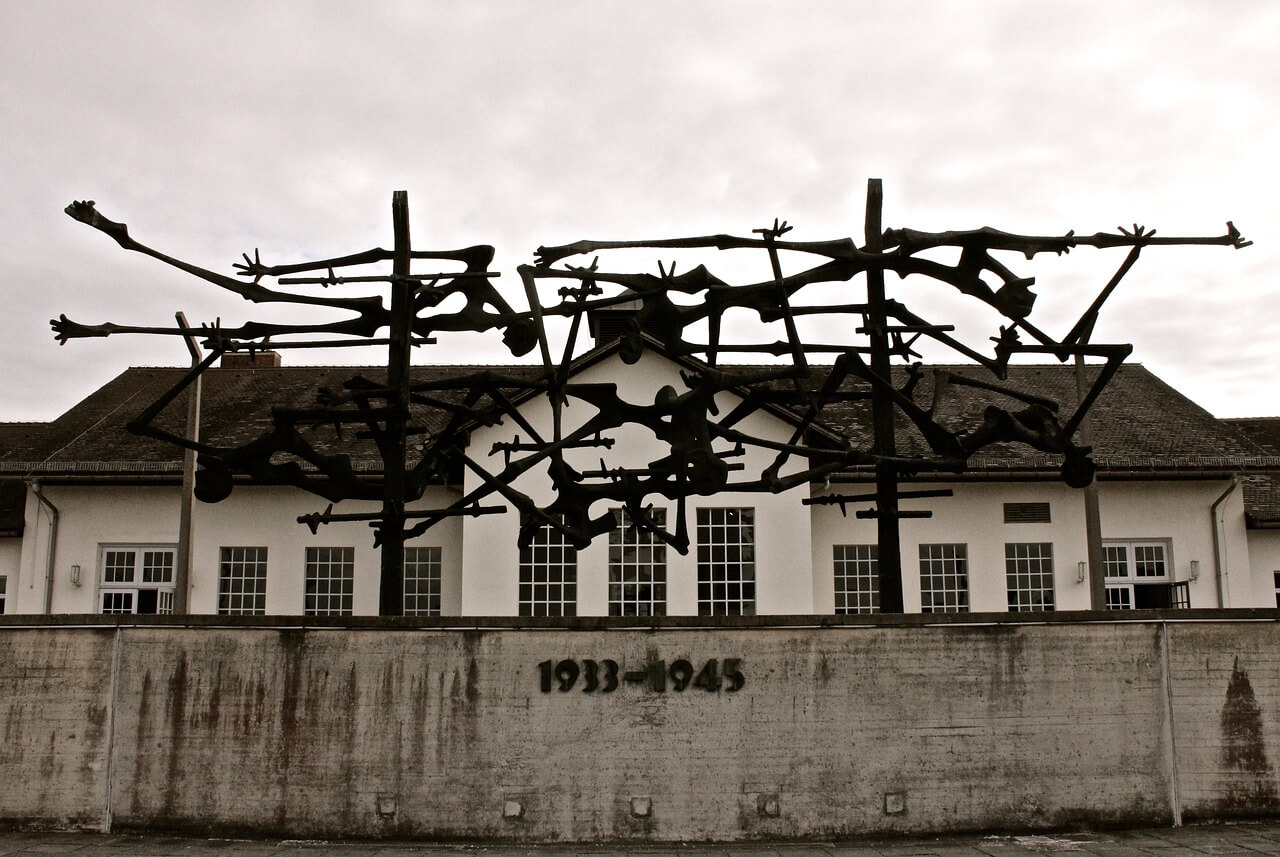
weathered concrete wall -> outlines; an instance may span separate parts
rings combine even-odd
[[[1228,624],[1171,626],[1169,651],[1176,750],[1179,761],[1179,790],[1187,818],[1214,818],[1280,812],[1280,782],[1276,767],[1280,760],[1280,626],[1273,624],[1251,626],[1247,634]]]
[[[111,743],[111,701],[115,629],[17,629],[3,628],[0,639],[0,726],[0,819],[11,824],[102,827],[108,823],[106,812]]]
[[[782,621],[760,627],[685,627],[557,629],[502,627],[458,631],[373,620],[356,627],[265,627],[233,622],[182,628],[173,621],[103,630],[0,627],[0,687],[7,702],[0,770],[0,821],[261,832],[307,836],[408,836],[544,840],[793,838],[868,833],[1172,823],[1184,812],[1197,817],[1278,812],[1273,748],[1280,748],[1280,629],[1272,622],[925,623],[923,617],[803,627]],[[719,689],[676,685],[717,660]],[[565,692],[556,670],[569,659],[581,673]],[[654,684],[658,662],[668,667],[662,691]]]

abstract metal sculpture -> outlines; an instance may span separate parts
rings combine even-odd
[[[322,324],[203,325],[198,331],[210,356],[130,424],[130,429],[198,452],[197,497],[213,502],[228,496],[235,474],[259,482],[297,486],[335,502],[345,499],[381,500],[378,514],[311,514],[298,519],[314,528],[335,521],[368,520],[382,549],[380,613],[401,614],[403,542],[449,516],[498,513],[506,507],[482,504],[496,493],[522,514],[521,545],[541,526],[551,525],[580,547],[617,525],[613,510],[622,507],[633,523],[683,552],[688,550],[686,499],[727,491],[776,493],[817,482],[856,465],[875,468],[874,494],[805,497],[806,504],[874,503],[856,514],[878,520],[881,610],[902,612],[898,519],[930,514],[900,507],[901,500],[945,496],[948,490],[900,491],[902,477],[928,472],[961,473],[974,453],[995,443],[1022,443],[1062,457],[1063,479],[1077,488],[1093,480],[1090,449],[1073,441],[1089,408],[1132,348],[1089,342],[1100,308],[1146,246],[1185,244],[1249,246],[1230,222],[1222,236],[1165,238],[1143,228],[1091,235],[1025,236],[988,229],[937,233],[880,228],[881,187],[870,181],[864,246],[847,239],[812,243],[781,240],[792,228],[780,221],[748,238],[726,235],[642,241],[584,241],[536,250],[537,264],[518,267],[529,309],[514,310],[491,283],[492,247],[423,252],[410,249],[406,194],[393,196],[394,247],[309,263],[269,266],[245,254],[236,280],[161,254],[131,239],[125,226],[102,217],[91,202],[74,202],[66,212],[134,249],[257,303],[284,301],[345,311],[349,318]],[[341,392],[319,391],[315,408],[275,410],[272,429],[249,443],[227,448],[188,440],[157,428],[154,418],[225,351],[372,344],[388,345],[385,380],[353,376]],[[1031,322],[1033,279],[1018,277],[995,253],[1062,254],[1079,247],[1129,248],[1122,264],[1068,333],[1056,339]],[[684,373],[685,392],[666,387],[650,402],[626,401],[614,383],[575,384],[570,373],[587,316],[629,308],[618,348],[623,361],[633,363],[648,341],[671,357],[696,359],[698,370]],[[409,352],[439,331],[499,331],[512,354],[541,353],[541,372],[478,372],[413,383]],[[758,282],[731,285],[700,265],[680,275],[660,262],[657,274],[604,271],[599,264],[554,266],[570,257],[633,249],[765,250],[772,276]],[[886,295],[885,272],[937,281],[992,308],[1004,318],[989,355],[951,335],[954,328],[922,317]],[[1002,384],[1016,354],[1047,354],[1059,360],[1091,358],[1103,361],[1092,385],[1077,401],[1059,402]],[[666,452],[641,467],[574,468],[565,457],[570,450],[610,448],[617,431],[638,426],[649,430]],[[381,474],[359,475],[345,453],[321,452],[306,436],[317,426],[362,425],[381,455]],[[895,382],[893,359],[909,364],[922,337],[941,343],[984,369],[990,380],[958,372],[933,372],[930,402],[916,401],[924,372],[916,364]],[[408,514],[405,507],[459,464],[473,472],[479,486],[441,508]],[[1008,403],[989,406],[977,424],[951,425],[940,414],[956,387],[981,388]],[[469,429],[510,419],[523,434],[488,451],[503,458],[497,472],[466,446]],[[320,297],[266,288],[264,276],[294,286],[388,283],[389,306],[379,297]],[[749,311],[766,325],[782,324],[781,339],[737,344],[723,337],[729,312]],[[59,340],[119,333],[185,334],[181,329],[76,324],[63,316],[51,323]],[[789,413],[794,433],[783,443],[754,435],[742,426],[749,416],[765,410]],[[832,430],[831,410],[870,402],[871,442]],[[844,283],[865,276],[865,298],[834,303],[808,300],[815,286]],[[798,319],[833,318],[848,332],[833,342],[802,342]],[[541,432],[522,414],[520,400],[542,394],[552,414],[551,430]],[[515,484],[536,468],[545,469],[553,500],[539,504]],[[769,451],[770,465],[735,479],[742,466],[731,460],[748,448]],[[765,353],[780,359],[772,365],[723,365],[728,353]],[[335,269],[389,260],[390,274],[343,277]],[[564,346],[556,356],[545,322],[551,317],[569,321]],[[462,266],[457,272],[413,273],[414,259],[440,260]],[[907,453],[897,441],[897,415],[924,446]],[[655,497],[678,504],[671,529],[651,510]],[[784,274],[782,253],[811,260],[810,266]],[[569,428],[561,415],[570,404],[590,417]],[[545,301],[539,287],[560,280],[574,282]],[[925,254],[943,247],[959,254],[950,265]],[[736,404],[723,415],[715,400],[728,392]],[[461,310],[437,310],[455,294],[462,297]],[[428,433],[421,420],[428,411],[441,426]],[[288,277],[317,270],[324,276]]]

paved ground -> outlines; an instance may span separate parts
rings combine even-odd
[[[446,845],[391,842],[339,842],[304,840],[245,840],[203,839],[121,834],[0,832],[0,857],[19,855],[76,855],[82,857],[261,857],[292,854],[301,857],[1029,857],[1050,854],[1071,854],[1080,857],[1197,857],[1221,854],[1280,855],[1280,821],[1077,834],[969,836],[904,840],[869,839],[835,843],[692,845],[610,845],[590,846]]]

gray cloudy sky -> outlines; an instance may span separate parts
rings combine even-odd
[[[1255,247],[1149,249],[1108,307],[1095,339],[1135,343],[1135,358],[1219,416],[1280,414],[1280,312],[1274,294],[1280,262],[1277,160],[1280,155],[1280,2],[1253,2],[723,2],[594,2],[144,3],[0,0],[0,157],[6,182],[0,197],[0,420],[51,419],[129,365],[177,365],[188,359],[180,340],[117,337],[55,345],[48,318],[169,325],[179,308],[191,319],[236,323],[259,315],[252,305],[119,247],[61,212],[72,199],[89,199],[151,246],[222,272],[255,245],[271,263],[390,245],[390,193],[409,190],[416,247],[495,244],[506,290],[536,246],[576,240],[748,232],[779,217],[795,223],[797,241],[861,236],[867,177],[886,183],[885,225],[937,229],[989,226],[1026,233],[1094,232],[1139,222],[1167,234],[1220,234],[1231,218]],[[1122,252],[1080,249],[1063,259],[1039,258],[1031,268],[1049,329],[1060,334],[1121,262]],[[419,359],[505,359],[451,347]]]

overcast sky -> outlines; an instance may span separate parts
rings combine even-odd
[[[515,269],[539,244],[729,232],[744,235],[778,217],[796,224],[795,240],[861,239],[867,178],[884,179],[886,226],[941,230],[987,226],[1033,234],[1090,233],[1138,222],[1166,234],[1221,234],[1233,219],[1253,248],[1150,248],[1110,303],[1094,339],[1135,344],[1134,358],[1218,416],[1280,414],[1280,282],[1280,60],[1280,2],[1205,2],[627,2],[107,3],[0,0],[0,157],[6,182],[0,197],[0,421],[51,419],[130,365],[179,365],[189,358],[180,340],[115,337],[56,345],[47,322],[61,312],[78,321],[170,325],[178,309],[192,321],[238,323],[260,315],[251,304],[133,253],[62,213],[72,199],[94,199],[103,215],[128,223],[135,239],[226,274],[241,253],[257,247],[272,264],[390,245],[390,194],[409,190],[416,248],[494,244],[504,289],[517,294]],[[1124,256],[1081,248],[1067,258],[1039,257],[1031,268],[1051,332],[1062,334]],[[452,347],[419,360],[508,359],[501,349],[478,355]]]

